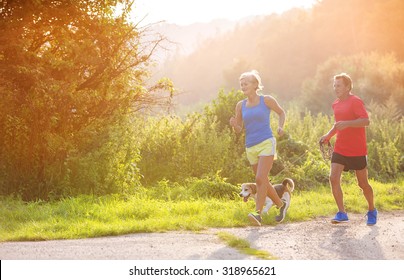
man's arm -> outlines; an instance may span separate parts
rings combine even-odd
[[[340,121],[335,123],[334,126],[336,130],[342,130],[349,127],[365,127],[369,125],[370,123],[369,118],[360,118],[360,119],[345,121]]]

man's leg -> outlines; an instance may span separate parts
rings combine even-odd
[[[366,199],[368,203],[367,221],[367,225],[372,226],[376,224],[377,223],[377,219],[378,213],[375,207],[374,203],[374,199],[373,190],[368,181],[368,173],[367,168],[365,168],[361,170],[356,170],[356,175],[358,182],[359,187],[361,188]]]
[[[342,173],[344,169],[344,165],[343,165],[336,163],[331,163],[331,170],[329,179],[332,190],[332,193],[336,202],[339,212],[345,212],[344,204],[343,201],[343,193],[341,187],[341,179]]]
[[[364,169],[355,171],[359,187],[361,188],[366,199],[368,203],[368,210],[371,211],[375,209],[374,202],[374,197],[373,190],[368,181],[368,171],[366,167]]]

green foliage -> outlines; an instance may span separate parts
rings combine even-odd
[[[218,174],[212,176],[208,176],[201,178],[188,178],[181,182],[171,182],[165,179],[157,182],[153,185],[151,187],[139,189],[135,192],[141,193],[149,197],[166,201],[195,200],[196,199],[212,199],[210,198],[233,200],[237,197],[240,191],[239,187],[229,183]]]
[[[244,97],[242,92],[220,90],[217,98],[200,113],[194,113],[182,118],[175,115],[144,117],[147,108],[170,101],[174,94],[172,82],[165,78],[148,87],[145,80],[149,75],[147,68],[153,52],[162,40],[157,39],[146,46],[143,42],[144,31],[127,22],[131,1],[5,1],[0,10],[0,87],[2,94],[0,109],[0,194],[21,196],[25,200],[49,199],[81,194],[129,193],[143,189],[142,184],[159,198],[167,199],[156,190],[163,189],[170,200],[194,198],[233,198],[235,185],[255,179],[245,155],[243,134],[235,134],[229,126],[229,119],[234,113],[236,103]],[[396,179],[404,170],[404,126],[400,104],[404,104],[404,75],[402,44],[386,33],[374,33],[372,29],[395,30],[398,35],[400,26],[383,21],[384,15],[376,13],[376,7],[383,11],[402,6],[402,1],[339,1],[327,0],[317,4],[311,16],[302,10],[291,11],[283,16],[271,16],[265,19],[265,27],[257,29],[263,22],[251,23],[242,31],[260,39],[259,51],[243,44],[249,36],[240,36],[241,28],[220,43],[220,48],[211,48],[217,40],[212,40],[201,48],[203,53],[211,55],[215,65],[228,65],[224,73],[233,88],[238,86],[237,76],[251,63],[259,61],[256,68],[268,69],[263,63],[269,61],[276,66],[261,72],[263,77],[283,100],[297,94],[302,80],[316,74],[304,84],[302,97],[294,104],[281,102],[287,113],[286,136],[277,138],[278,157],[270,174],[273,183],[282,181],[284,177],[294,178],[298,189],[311,189],[328,181],[329,163],[322,160],[318,147],[318,139],[331,128],[332,76],[339,72],[348,72],[354,80],[354,92],[363,98],[371,114],[371,125],[367,128],[370,177],[382,180]],[[352,22],[340,22],[340,12],[345,13],[347,5],[354,16],[366,8],[368,22],[361,22],[358,38],[347,37],[349,43],[353,39],[364,53],[354,55],[351,44],[340,40]],[[237,57],[234,46],[243,46],[243,53],[259,53],[260,60],[240,58],[231,63],[220,63],[222,57]],[[213,85],[220,75],[214,71],[205,71],[205,75],[194,75],[200,82]],[[312,47],[323,37],[332,42],[332,48],[322,46],[319,51]],[[317,29],[311,40],[307,40],[307,33],[325,19],[324,28]],[[114,16],[113,7],[122,2],[124,9],[121,15]],[[193,71],[198,59],[196,54],[186,61],[191,63]],[[394,18],[401,21],[402,9],[395,9]],[[377,37],[379,42],[368,41],[365,31],[372,31],[369,37]],[[344,24],[334,32],[328,32],[334,23]],[[276,130],[277,119],[274,113],[271,126]],[[384,54],[390,45],[394,47],[394,53]],[[282,49],[279,45],[291,41],[295,42]],[[166,89],[168,94],[151,94]],[[183,75],[190,83],[194,83],[189,75]],[[335,56],[336,45],[341,55]],[[237,44],[229,39],[237,36]],[[377,19],[377,27],[372,19]]]
[[[57,197],[69,195],[88,194],[96,194],[101,195],[111,193],[119,193],[132,192],[134,187],[139,184],[140,178],[139,169],[135,166],[140,159],[139,152],[134,145],[136,142],[135,138],[136,132],[133,127],[127,125],[127,123],[122,123],[122,126],[117,125],[106,129],[100,128],[94,131],[92,129],[87,131],[88,135],[82,139],[80,146],[86,148],[72,150],[66,159],[63,180],[58,186],[56,183],[51,193]],[[48,175],[51,176],[57,174],[54,170],[50,170]]]
[[[189,189],[193,196],[199,198],[206,198],[229,199],[235,199],[240,191],[238,187],[231,184],[227,182],[218,175],[217,173],[214,177],[210,178],[209,177],[201,179],[195,179],[187,180],[185,183],[189,185]]]
[[[229,127],[228,122],[237,102],[238,93],[232,91],[227,94],[221,91],[217,99],[204,109],[204,113],[189,115],[183,120],[178,117],[151,118],[145,121],[146,125],[141,137],[143,140],[140,146],[141,159],[138,166],[143,176],[142,182],[146,185],[164,181],[178,183],[188,182],[189,178],[201,178],[201,185],[211,186],[204,178],[217,178],[218,174],[232,184],[238,184],[254,180],[254,176],[246,158],[244,147],[244,136],[235,134]],[[314,115],[308,110],[301,111],[298,106],[290,106],[286,108],[287,118],[285,129],[286,135],[277,138],[278,159],[274,163],[269,179],[274,183],[279,183],[286,177],[290,177],[295,181],[297,189],[311,189],[320,185],[328,185],[330,162],[324,161],[320,153],[318,142],[321,136],[328,132],[333,124],[332,117],[321,113]],[[371,123],[367,130],[368,135],[369,169],[371,177],[387,180],[396,178],[403,170],[403,123],[399,109],[393,100],[383,106],[374,104],[370,106],[371,118]],[[188,197],[189,191],[174,194],[171,190],[171,197]],[[217,197],[211,188],[201,188],[197,187],[213,197]],[[277,128],[277,119],[275,114],[270,123],[273,128]],[[216,182],[212,184],[220,194],[220,185]]]
[[[222,89],[218,93],[218,95],[210,104],[206,106],[204,110],[204,114],[208,120],[212,122],[217,121],[219,130],[223,130],[230,127],[229,121],[231,117],[235,115],[235,108],[237,103],[241,100],[245,98],[245,95],[240,91],[232,90],[228,92],[224,92],[226,91]]]
[[[0,105],[0,194],[20,194],[25,200],[46,199],[63,195],[73,195],[81,193],[93,193],[102,194],[127,190],[139,180],[133,165],[138,159],[138,151],[133,143],[132,123],[129,114],[169,100],[172,95],[172,84],[164,79],[148,88],[144,80],[148,77],[147,67],[153,52],[160,43],[160,39],[143,41],[146,32],[127,20],[132,1],[81,1],[2,1],[0,11],[0,88],[2,95]],[[124,7],[120,15],[115,15],[113,9],[119,3]],[[169,96],[165,94],[152,95],[152,93],[167,88]]]
[[[371,123],[368,129],[367,138],[368,136],[368,144],[369,169],[371,175],[382,180],[386,178],[396,178],[400,173],[404,172],[404,159],[403,155],[404,151],[404,119],[401,114],[397,104],[390,98],[385,104],[373,103],[370,104],[369,108],[371,112]]]
[[[174,116],[148,119],[142,132],[140,148],[140,154],[142,159],[138,166],[143,177],[142,182],[147,185],[165,179],[172,181],[181,181],[191,177],[201,178],[205,176],[210,176],[220,171],[223,177],[229,178],[229,182],[234,182],[235,180],[246,179],[250,176],[250,172],[240,169],[241,166],[245,166],[246,157],[240,157],[235,149],[235,136],[227,127],[223,130],[218,129],[218,125],[217,121],[202,115],[196,113],[188,116],[186,120],[182,120],[178,117]]]
[[[301,112],[298,107],[294,106],[286,110],[287,116],[287,120],[285,128],[286,135],[278,139],[277,149],[278,151],[278,160],[275,161],[271,173],[274,177],[273,182],[281,182],[286,176],[294,179],[297,188],[302,189],[310,189],[316,186],[328,183],[329,167],[329,163],[324,161],[321,156],[319,149],[318,142],[321,136],[325,134],[332,126],[330,118],[322,114],[314,116],[307,110]]]

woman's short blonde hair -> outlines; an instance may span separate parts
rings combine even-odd
[[[250,70],[252,71],[245,72],[241,74],[239,80],[241,80],[245,78],[250,77],[254,78],[257,82],[258,86],[257,87],[258,90],[261,90],[265,87],[262,85],[262,81],[260,76],[257,70]]]

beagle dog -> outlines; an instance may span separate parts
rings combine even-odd
[[[277,184],[273,185],[273,186],[277,193],[279,197],[284,199],[288,201],[290,201],[291,195],[294,189],[294,182],[293,180],[289,178],[285,178],[282,183],[283,184]],[[257,196],[257,187],[255,183],[243,183],[241,186],[242,189],[240,193],[239,192],[240,197],[243,197],[244,203],[248,201],[250,197],[256,200]],[[264,210],[263,208],[263,213],[267,213],[269,210],[274,204],[272,200],[270,199],[268,195],[267,194]]]

